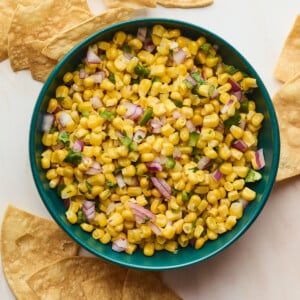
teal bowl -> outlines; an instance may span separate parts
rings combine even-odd
[[[81,246],[95,255],[113,263],[128,267],[149,270],[164,270],[180,268],[201,262],[216,255],[236,241],[252,224],[261,212],[269,196],[275,181],[278,167],[280,148],[280,142],[278,125],[273,106],[265,86],[257,73],[249,63],[234,47],[217,35],[201,27],[181,21],[157,18],[159,19],[139,19],[116,24],[95,33],[74,47],[56,66],[43,86],[36,102],[32,115],[29,140],[29,149],[31,169],[36,187],[44,204],[53,218],[64,231]],[[151,27],[156,24],[160,24],[169,28],[180,28],[183,35],[193,38],[197,38],[201,35],[205,36],[210,42],[219,46],[219,51],[225,63],[232,65],[245,72],[257,80],[258,87],[253,94],[257,106],[257,110],[263,113],[265,117],[263,127],[260,132],[259,141],[259,147],[264,148],[265,160],[265,167],[262,171],[262,179],[253,186],[257,194],[256,199],[249,204],[245,210],[242,218],[238,220],[237,224],[232,230],[227,232],[214,241],[208,241],[199,251],[191,247],[180,248],[176,254],[165,251],[158,251],[151,257],[144,256],[142,252],[138,250],[132,255],[116,252],[111,249],[111,245],[104,245],[93,239],[90,234],[85,232],[77,225],[72,225],[66,220],[64,204],[55,191],[50,188],[40,161],[41,154],[44,148],[41,142],[43,117],[46,111],[48,100],[54,95],[56,86],[62,83],[63,73],[75,69],[85,55],[88,46],[102,40],[110,40],[116,31],[122,30],[128,33],[136,33],[136,29],[141,26]]]

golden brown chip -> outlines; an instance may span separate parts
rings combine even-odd
[[[278,181],[286,179],[300,174],[300,157],[298,153],[300,145],[300,139],[298,138],[300,135],[300,117],[299,119],[300,111],[300,73],[282,86],[273,97],[273,103],[277,113],[281,137],[281,148],[279,168],[276,180]]]
[[[53,262],[64,257],[73,256],[77,254],[79,248],[53,221],[41,218],[12,206],[8,206],[3,219],[1,234],[1,249],[3,270],[6,276],[9,285],[18,299],[37,299],[36,295],[29,287],[26,282],[27,278],[43,266]]]
[[[29,67],[30,47],[26,46],[31,42],[37,40],[42,41],[46,41],[55,34],[88,18],[92,15],[91,12],[81,7],[85,3],[81,0],[70,0],[66,1],[56,0],[45,0],[36,6],[26,6],[19,4],[16,9],[12,18],[11,24],[8,35],[8,53],[12,67],[14,71],[25,69]]]
[[[29,58],[29,67],[33,79],[44,82],[47,78],[52,70],[56,66],[57,62],[56,60],[53,60],[47,57],[41,53],[42,49],[45,47],[45,43],[42,41],[32,41],[32,42],[28,44],[28,48],[32,49],[31,50],[31,54]]]
[[[110,8],[118,8],[122,7],[139,9],[140,8],[145,8],[149,7],[152,8],[156,7],[156,0],[129,0],[125,1],[121,0],[104,0],[106,6]]]
[[[60,260],[41,269],[31,276],[27,281],[28,284],[40,299],[80,299],[82,300],[87,299],[84,294],[82,285],[85,281],[90,280],[95,277],[100,278],[110,277],[112,279],[119,274],[125,276],[127,269],[106,262],[97,258],[93,257],[74,256]],[[87,286],[88,282],[85,286],[85,291],[89,290]]]
[[[112,300],[121,299],[122,295],[122,289],[126,274],[127,274],[127,269],[125,269],[120,272],[112,272],[108,274],[103,275],[99,274],[95,277],[87,280],[82,283],[83,291],[86,299],[99,299]]]
[[[0,3],[0,62],[8,58],[7,44],[8,42],[8,33],[11,21],[14,11],[19,3],[20,3],[26,6],[30,5],[34,5],[38,3],[43,0],[22,0],[16,1],[18,0],[1,0]]]
[[[165,284],[163,282],[156,272],[136,270],[134,269],[129,269],[126,276],[122,292],[122,300],[141,300],[139,299],[155,300],[159,299],[164,300],[175,300],[182,299]]]
[[[174,7],[181,8],[192,8],[209,6],[209,5],[213,4],[214,1],[212,0],[157,0],[157,3],[163,6],[167,7],[171,7],[176,8]]]
[[[66,30],[59,33],[55,36],[48,42],[46,47],[41,52],[48,57],[55,60],[59,60],[71,49],[78,43],[83,39],[94,33],[99,30],[107,26],[115,23],[119,21],[129,20],[134,14],[135,10],[130,8],[118,8],[114,9],[111,9],[99,15],[93,17],[71,28]]]
[[[293,25],[293,26],[286,39],[279,57],[275,69],[274,74],[275,78],[280,81],[285,82],[293,78],[296,74],[300,72],[300,15],[298,15]]]

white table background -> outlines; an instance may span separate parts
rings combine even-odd
[[[237,242],[215,257],[200,264],[178,270],[164,272],[164,279],[177,293],[185,299],[233,300],[238,299],[249,300],[256,299],[289,300],[300,299],[300,179],[298,177],[276,185],[263,211],[253,225]],[[167,9],[159,6],[155,9],[149,9],[144,12],[144,16],[172,18],[191,22],[206,28],[223,37],[240,51],[260,74],[271,96],[276,92],[280,85],[273,77],[274,68],[286,37],[292,27],[297,14],[300,13],[300,2],[295,0],[216,0],[212,6],[199,9]],[[40,199],[32,178],[29,162],[28,147],[29,126],[32,112],[36,99],[42,86],[40,82],[34,81],[28,71],[12,72],[8,59],[0,64],[0,223],[8,203],[40,216],[51,218]],[[0,299],[7,300],[14,299],[1,270],[0,273]],[[103,11],[104,7],[100,0],[89,0],[93,12]]]

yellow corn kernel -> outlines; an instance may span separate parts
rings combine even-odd
[[[229,159],[229,158],[231,155],[231,151],[229,147],[224,143],[220,144],[219,145],[218,150],[218,154],[221,159],[225,160]]]
[[[142,97],[146,96],[150,89],[152,84],[152,81],[148,79],[145,79],[145,78],[141,80],[139,84],[138,93],[140,97]]]
[[[103,236],[99,239],[102,244],[107,244],[111,241],[111,237],[109,233],[107,232],[105,232]]]
[[[209,147],[205,147],[203,150],[204,155],[208,158],[211,159],[216,159],[218,156],[218,154],[213,148]]]
[[[236,216],[230,215],[229,215],[226,220],[225,222],[225,226],[227,230],[231,230],[236,224],[237,223],[237,219]]]
[[[92,233],[92,237],[96,240],[98,240],[103,237],[105,233],[104,230],[97,228],[98,229],[94,229]]]
[[[172,253],[176,253],[178,249],[178,243],[175,241],[167,241],[164,246],[164,249]]]
[[[52,97],[49,101],[47,109],[48,114],[49,113],[53,113],[58,107],[59,103],[58,103],[57,99],[53,98]]]
[[[143,250],[143,254],[146,256],[153,256],[155,250],[154,245],[154,243],[147,242],[144,246]]]
[[[241,190],[243,189],[245,184],[245,180],[243,179],[237,179],[233,181],[232,184],[234,189],[237,190]]]
[[[110,217],[108,219],[108,224],[112,226],[116,226],[121,224],[123,221],[124,220],[122,215],[118,212],[113,212],[115,213],[112,213]]]
[[[218,114],[214,113],[207,115],[204,116],[203,121],[203,127],[214,128],[218,126],[219,122],[219,118]]]
[[[230,130],[231,134],[235,137],[234,138],[238,139],[242,138],[243,134],[244,134],[244,130],[238,126],[234,125],[232,125],[229,130]]]
[[[233,166],[233,172],[235,172],[239,177],[244,178],[246,177],[249,171],[249,167],[245,166]]]
[[[136,197],[142,194],[142,188],[138,186],[134,187],[136,186],[130,186],[132,187],[128,187],[127,191],[128,195],[132,197]]]
[[[90,224],[86,223],[81,223],[80,225],[81,229],[87,232],[92,232],[94,228],[94,226]]]
[[[245,130],[243,135],[242,140],[246,143],[248,147],[250,147],[256,144],[257,141],[254,135],[249,130]]]
[[[251,88],[255,88],[257,87],[257,83],[255,78],[245,77],[247,78],[244,78],[241,82],[241,88],[246,91]]]
[[[205,239],[202,237],[198,238],[197,238],[195,242],[194,247],[195,249],[199,249],[202,248],[205,243]]]
[[[200,205],[202,200],[201,199],[199,195],[194,194],[194,195],[191,196],[188,202],[188,203],[187,207],[189,211],[195,211],[199,208],[199,204]]]
[[[239,219],[242,217],[243,213],[243,207],[241,202],[233,202],[230,207],[229,209],[229,213],[231,216],[235,216],[238,220]]]
[[[228,162],[224,162],[219,166],[219,170],[220,170],[222,174],[227,175],[231,174],[233,172],[232,163]]]
[[[123,176],[132,177],[136,175],[136,169],[134,165],[130,165],[125,167],[122,169],[122,174]]]
[[[217,88],[219,92],[220,93],[224,93],[230,91],[232,87],[230,83],[226,83]]]
[[[141,161],[144,162],[149,162],[153,161],[155,157],[154,153],[142,153],[140,157]]]
[[[230,201],[235,201],[239,199],[239,195],[238,191],[234,190],[229,192],[228,191],[228,196],[227,196]]]
[[[71,224],[75,224],[77,221],[78,220],[77,215],[75,212],[68,210],[67,209],[66,214],[67,219]]]
[[[252,116],[251,120],[251,124],[252,122],[253,126],[257,126],[256,127],[260,126],[264,118],[264,115],[261,113],[256,113]]]
[[[71,185],[66,186],[61,192],[61,195],[60,195],[62,199],[66,199],[74,196],[77,194],[78,190],[77,186],[71,184]]]
[[[150,70],[150,76],[152,77],[156,76],[161,77],[165,76],[166,70],[166,68],[164,64],[154,64],[156,65],[151,65]]]
[[[125,250],[126,253],[130,255],[134,253],[137,247],[137,245],[135,244],[129,243],[127,248]]]
[[[231,157],[237,161],[240,161],[238,160],[242,159],[243,155],[243,153],[239,150],[235,148],[232,147],[231,150]]]
[[[254,200],[256,196],[256,192],[253,190],[247,187],[246,187],[241,191],[240,195],[242,198],[248,201],[250,201]]]
[[[61,85],[57,87],[56,90],[56,98],[62,98],[67,97],[69,93],[69,89],[68,87],[64,85]]]
[[[87,179],[88,183],[94,186],[94,185],[98,185],[100,186],[105,184],[105,177],[104,175],[100,173],[101,174],[96,174],[91,176]]]

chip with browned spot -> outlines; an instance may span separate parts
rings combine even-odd
[[[181,8],[192,8],[209,6],[209,5],[213,4],[213,0],[157,0],[157,4],[159,4],[166,7]]]

